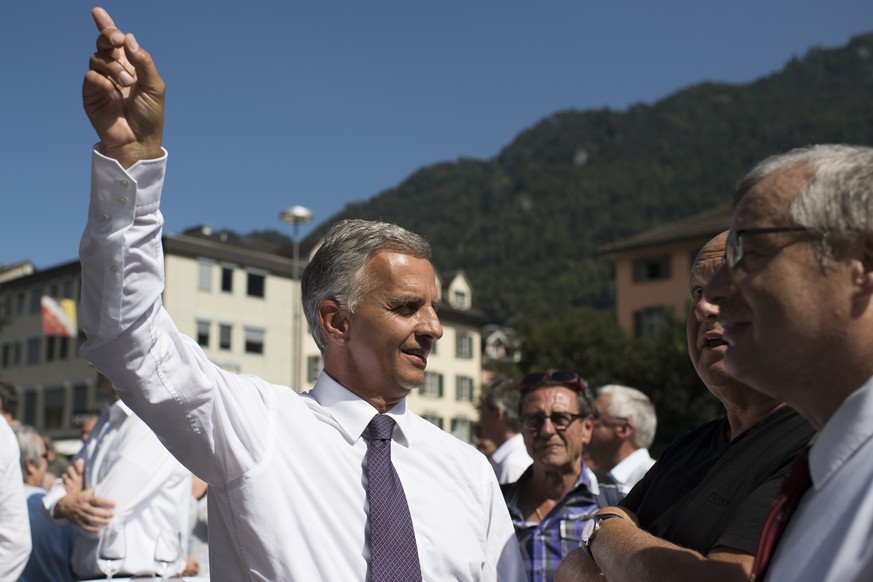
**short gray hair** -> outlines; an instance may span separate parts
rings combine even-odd
[[[639,390],[630,387],[618,385],[605,385],[596,390],[597,395],[612,395],[607,411],[609,415],[615,417],[626,418],[634,428],[634,434],[633,445],[638,448],[648,448],[653,442],[656,430],[657,422],[655,408],[648,396]]]
[[[735,205],[760,182],[776,173],[796,168],[808,170],[809,174],[804,185],[789,204],[789,215],[795,223],[823,235],[813,247],[824,262],[838,261],[856,240],[859,234],[873,230],[873,148],[864,146],[842,145],[813,145],[770,157],[757,164],[743,179],[736,188],[734,199]]]
[[[431,260],[431,247],[423,237],[394,224],[361,220],[342,220],[328,230],[320,247],[304,270],[301,280],[303,310],[315,342],[323,354],[327,348],[327,337],[318,317],[318,308],[324,300],[331,299],[350,312],[354,312],[361,299],[380,283],[364,276],[367,263],[378,253],[384,251],[396,252]]]
[[[491,409],[504,409],[508,428],[515,432],[519,432],[521,428],[521,422],[519,416],[519,405],[520,397],[518,380],[511,379],[498,380],[493,382],[484,388],[480,402],[480,411],[482,406],[486,406]]]
[[[22,474],[22,481],[28,477],[26,467],[28,461],[38,466],[43,456],[43,452],[44,444],[41,435],[32,426],[26,425],[17,425],[12,427],[17,438],[20,451],[20,466]]]

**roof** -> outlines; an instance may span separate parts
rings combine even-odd
[[[601,254],[608,254],[627,251],[659,245],[712,237],[728,228],[733,211],[732,205],[722,205],[673,223],[649,230],[619,241],[602,246],[597,250]]]

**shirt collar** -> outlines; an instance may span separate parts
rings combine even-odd
[[[323,370],[310,394],[335,420],[349,442],[354,442],[361,438],[367,426],[371,420],[378,412],[372,405],[340,384]],[[406,397],[386,413],[394,419],[398,429],[394,434],[394,441],[404,446],[409,446],[414,432],[411,420],[411,416],[408,411]]]
[[[849,396],[840,406],[814,439],[809,458],[811,479],[815,488],[820,489],[864,443],[873,438],[873,378],[870,378],[864,385]]]
[[[609,471],[610,475],[616,480],[622,483],[627,482],[630,477],[634,474],[639,467],[651,459],[649,454],[647,448],[640,448],[635,450],[616,465]]]
[[[500,445],[494,452],[491,457],[493,463],[500,463],[510,456],[510,454],[519,448],[526,450],[522,433],[518,433]]]
[[[119,399],[108,405],[110,420],[115,421],[123,420],[132,415],[133,413],[132,409],[121,400]]]

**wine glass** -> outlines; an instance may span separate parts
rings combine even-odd
[[[125,558],[126,552],[126,544],[124,528],[118,525],[110,524],[101,530],[97,551],[97,564],[100,570],[107,576],[107,580],[112,580],[113,575],[119,571]]]
[[[161,579],[166,579],[168,575],[175,573],[178,563],[181,559],[182,548],[180,531],[162,530],[159,535],[156,543],[154,557],[156,572],[160,575]]]

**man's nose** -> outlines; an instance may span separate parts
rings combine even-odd
[[[718,306],[724,303],[724,301],[737,291],[730,270],[724,263],[716,272],[704,287],[703,294],[703,298],[700,303],[710,305],[715,311],[717,315]]]

